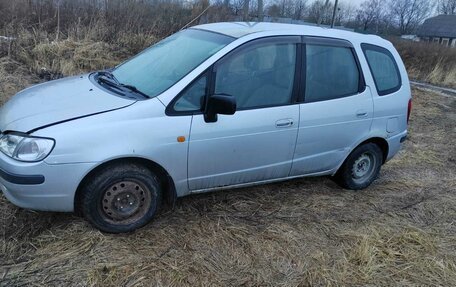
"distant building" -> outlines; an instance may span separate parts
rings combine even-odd
[[[417,42],[420,41],[419,37],[415,35],[402,35],[401,38],[405,40],[413,41]]]
[[[456,15],[440,15],[428,19],[422,24],[418,31],[417,36],[423,41],[438,43],[445,46],[456,47]]]

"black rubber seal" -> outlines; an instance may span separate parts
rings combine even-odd
[[[10,173],[0,169],[0,177],[9,182],[14,184],[31,185],[35,185],[44,183],[45,179],[46,178],[42,175],[19,175]]]

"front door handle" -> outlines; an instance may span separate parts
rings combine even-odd
[[[291,119],[283,119],[276,121],[276,127],[279,128],[291,127],[293,124],[293,120]]]

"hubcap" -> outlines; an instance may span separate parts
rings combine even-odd
[[[146,214],[151,202],[151,195],[148,189],[141,184],[131,180],[124,180],[110,186],[103,194],[101,205],[101,216],[107,221],[116,224],[130,224],[141,218]]]
[[[371,153],[365,152],[367,153],[364,153],[357,159],[355,161],[352,168],[352,176],[354,181],[358,183],[362,183],[367,180],[371,177],[374,171],[375,165],[375,158]]]

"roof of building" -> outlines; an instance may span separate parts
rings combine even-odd
[[[440,15],[428,19],[421,25],[418,31],[418,36],[423,37],[439,37],[452,38],[456,38],[456,15]]]

